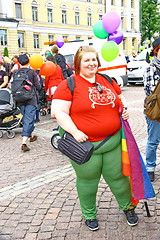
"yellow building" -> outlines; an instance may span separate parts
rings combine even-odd
[[[138,49],[138,44],[140,43],[139,18],[139,0],[67,0],[63,1],[51,0],[0,0],[0,51],[3,56],[4,47],[7,47],[9,52],[10,57],[21,52],[27,52],[31,54],[40,52],[45,48],[44,42],[53,41],[60,37],[69,41],[72,40],[83,40],[92,38],[96,38],[93,33],[93,26],[97,21],[102,19],[103,14],[111,10],[118,12],[121,17],[121,27],[124,37],[123,43],[120,44],[120,48],[123,49],[126,54],[130,54],[134,48],[136,52]]]

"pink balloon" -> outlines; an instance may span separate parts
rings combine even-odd
[[[60,48],[64,45],[64,40],[62,38],[58,38],[56,41],[56,45]]]
[[[104,28],[106,32],[111,33],[115,32],[119,26],[121,21],[121,19],[119,15],[118,16],[117,12],[113,11],[109,11],[109,12],[103,15],[102,20],[103,28]]]
[[[108,40],[109,41],[113,41],[117,43],[118,44],[120,44],[121,43],[123,39],[123,35],[121,31],[117,30],[119,31],[116,31],[113,33],[109,35]]]

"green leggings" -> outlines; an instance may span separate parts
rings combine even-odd
[[[84,164],[80,165],[76,164],[74,161],[70,160],[73,167],[76,173],[77,178],[76,182],[78,195],[82,212],[83,217],[86,219],[95,219],[97,214],[96,203],[96,196],[101,175],[102,175],[104,179],[109,186],[117,201],[121,210],[125,210],[129,207],[133,205],[131,201],[132,196],[130,187],[129,178],[122,174],[121,153],[121,129],[116,135],[111,137],[104,145],[94,152],[92,156],[89,161]],[[99,142],[93,142],[94,146],[99,145]]]

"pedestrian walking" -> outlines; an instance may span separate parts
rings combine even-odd
[[[16,87],[16,81],[22,81],[20,82],[21,84],[19,85],[22,85],[25,79],[25,85],[21,87],[27,89],[25,90],[29,92],[32,88],[32,93],[33,93],[32,97],[28,100],[22,101],[20,98],[16,103],[18,107],[20,107],[21,112],[23,116],[22,138],[22,140],[21,150],[24,152],[31,150],[30,149],[27,144],[28,140],[30,140],[30,142],[37,140],[37,136],[33,134],[34,128],[34,120],[36,112],[38,101],[37,90],[39,91],[41,88],[41,86],[36,73],[33,69],[30,69],[29,60],[29,58],[27,54],[23,54],[19,56],[18,60],[21,65],[21,68],[13,73],[13,78],[11,81],[11,87],[13,94],[13,99],[15,95],[14,90],[14,84]],[[20,87],[16,90],[20,91]],[[27,76],[26,77],[26,78],[23,77]],[[23,79],[18,79],[21,78]],[[23,94],[22,97],[24,96]]]
[[[150,120],[146,115],[147,130],[148,136],[146,150],[146,167],[151,181],[153,182],[155,180],[155,176],[156,160],[157,162],[156,156],[157,148],[160,142],[160,122],[154,120]],[[152,61],[150,65],[146,69],[144,73],[144,89],[146,96],[149,96],[152,92],[156,85],[159,80],[160,82],[160,37],[159,37],[152,43],[153,51],[150,53],[154,56]]]

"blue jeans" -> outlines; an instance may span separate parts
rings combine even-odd
[[[34,120],[36,112],[36,107],[32,105],[28,105],[24,106],[25,105],[21,106],[20,105],[20,109],[23,116],[23,123],[22,138],[23,136],[30,137],[31,137],[31,134],[34,130]]]
[[[148,172],[154,171],[156,166],[156,154],[157,148],[160,142],[160,122],[159,122],[152,120],[151,120],[146,117],[147,127],[148,137],[146,149],[146,168]]]

